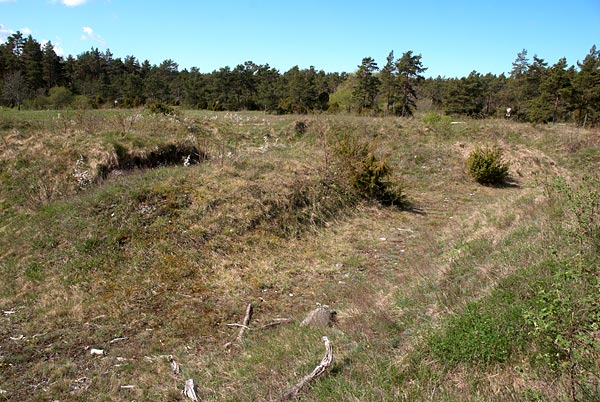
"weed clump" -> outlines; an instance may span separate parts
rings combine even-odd
[[[502,184],[508,176],[509,167],[508,163],[504,162],[502,158],[502,150],[497,147],[487,148],[478,148],[471,152],[467,160],[467,166],[470,174],[479,184]]]
[[[294,130],[296,134],[300,136],[305,134],[307,131],[309,126],[307,122],[303,120],[299,120],[294,123]]]

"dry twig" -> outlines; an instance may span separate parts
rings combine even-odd
[[[293,319],[289,318],[276,318],[270,323],[264,325],[258,328],[260,331],[260,329],[264,329],[282,324],[289,323],[293,322]]]
[[[283,395],[282,398],[283,401],[290,400],[296,398],[303,387],[309,382],[320,375],[332,364],[333,358],[332,350],[330,341],[325,335],[321,339],[325,345],[326,351],[325,355],[319,364],[311,373],[306,376],[297,384]]]
[[[233,324],[236,326],[240,326],[240,329],[234,341],[229,342],[225,344],[225,348],[228,349],[235,343],[239,343],[241,340],[243,336],[244,332],[248,327],[252,314],[252,312],[253,308],[252,303],[249,303],[247,307],[245,316],[242,324]]]

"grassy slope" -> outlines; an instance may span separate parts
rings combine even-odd
[[[550,257],[550,230],[557,222],[543,186],[554,174],[574,179],[599,165],[598,134],[568,127],[535,128],[504,121],[470,121],[452,126],[443,121],[426,125],[417,120],[314,116],[305,118],[310,130],[301,137],[294,132],[294,116],[188,113],[177,119],[116,112],[74,113],[55,117],[56,112],[8,114],[2,116],[2,177],[0,240],[0,308],[15,312],[0,316],[0,388],[8,392],[0,396],[16,400],[178,400],[184,379],[193,377],[203,400],[274,400],[313,368],[323,353],[320,335],[330,336],[334,347],[335,366],[304,395],[307,400],[434,400],[568,398],[569,386],[561,377],[524,362],[526,340],[504,344],[502,339],[488,343],[513,348],[498,358],[483,347],[465,348],[467,357],[456,353],[445,322],[474,300],[506,300],[493,289],[516,289],[510,278]],[[334,170],[326,142],[342,131],[367,138],[394,164],[413,208],[402,210],[362,201],[328,181]],[[192,143],[212,154],[212,161],[190,167],[176,166],[121,174],[79,190],[72,172],[81,168],[92,173],[97,165],[111,159],[114,142],[141,153],[164,143]],[[480,143],[500,143],[512,165],[513,185],[501,188],[481,187],[468,178],[462,162],[470,150]],[[282,316],[296,319],[295,323],[246,332],[243,344],[228,352],[222,346],[238,332],[225,324],[241,321],[247,302],[254,302],[253,329]],[[339,325],[321,332],[300,327],[296,323],[319,303],[338,310]],[[172,376],[166,356],[172,354],[182,366],[182,376]],[[107,350],[105,357],[91,358],[89,347]],[[440,348],[430,347],[432,335]]]

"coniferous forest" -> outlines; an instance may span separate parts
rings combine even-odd
[[[580,126],[598,126],[600,114],[600,53],[595,46],[574,65],[569,65],[564,57],[552,65],[536,55],[530,56],[525,48],[517,54],[509,75],[474,72],[462,78],[425,78],[426,69],[420,56],[409,50],[397,58],[390,52],[384,65],[379,66],[373,57],[365,57],[354,72],[325,72],[314,67],[303,69],[296,66],[283,73],[270,66],[247,61],[232,68],[228,66],[207,73],[195,68],[181,70],[175,61],[168,59],[155,66],[146,60],[141,62],[134,56],[116,57],[108,50],[91,49],[77,56],[62,57],[57,55],[51,42],[42,44],[31,36],[16,32],[0,45],[0,104],[11,107],[33,109],[68,108],[137,107],[154,104],[213,110],[260,110],[272,113],[348,112],[361,114],[411,116],[420,105],[452,115],[463,115],[477,118],[505,116],[510,107],[510,118],[531,123],[573,122]]]

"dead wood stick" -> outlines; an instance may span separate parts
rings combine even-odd
[[[236,342],[240,342],[242,338],[244,332],[248,326],[252,315],[252,312],[253,308],[252,303],[249,303],[247,307],[245,316],[242,325],[236,338]]]
[[[311,373],[306,376],[297,384],[293,388],[288,391],[282,396],[282,400],[285,401],[290,400],[296,398],[303,387],[310,381],[324,373],[325,370],[332,364],[333,358],[332,349],[330,341],[325,335],[321,339],[325,345],[326,351],[325,355],[319,364]]]
[[[246,313],[243,322],[240,326],[240,329],[234,341],[225,344],[225,348],[229,349],[232,345],[234,343],[239,343],[241,340],[245,331],[248,327],[252,314],[252,312],[253,308],[252,303],[249,303],[246,309]]]
[[[293,319],[289,318],[279,318],[275,319],[270,323],[264,325],[258,328],[259,329],[264,329],[282,324],[287,323],[293,322]]]
[[[225,324],[229,327],[245,327],[245,329],[249,329],[250,328],[242,324],[236,323],[227,323],[229,324]]]
[[[195,391],[195,385],[193,379],[188,379],[185,383],[184,389],[182,392],[182,394],[191,400],[197,402],[199,401]]]
[[[275,319],[271,322],[263,325],[257,328],[251,328],[242,324],[235,323],[231,323],[225,324],[229,327],[245,327],[246,330],[260,330],[279,325],[281,324],[293,322],[293,319],[289,318],[278,318],[276,319]]]

